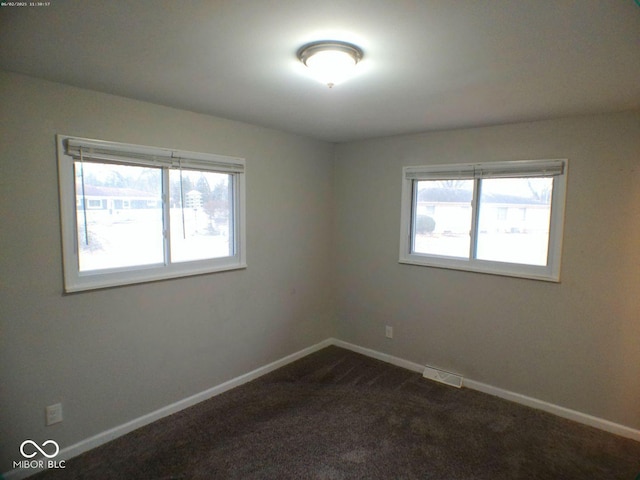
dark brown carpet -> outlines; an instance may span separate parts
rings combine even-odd
[[[134,479],[431,479],[454,480],[538,479],[561,480],[579,479],[634,480],[640,472],[640,443],[626,439],[468,389],[459,390],[423,379],[421,375],[335,347],[329,347],[254,381],[154,423],[68,461],[65,470],[44,472],[31,478],[42,480],[67,479]]]

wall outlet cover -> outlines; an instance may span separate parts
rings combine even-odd
[[[57,423],[62,422],[63,418],[62,411],[62,404],[58,403],[53,405],[47,406],[45,410],[46,416],[46,426],[52,425]]]

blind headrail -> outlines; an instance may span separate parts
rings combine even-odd
[[[551,159],[549,160],[525,160],[501,162],[493,162],[478,164],[454,164],[415,166],[404,168],[404,175],[406,179],[417,180],[435,180],[458,179],[493,178],[536,177],[546,177],[562,175],[565,169],[566,159]]]
[[[220,171],[232,173],[243,173],[245,169],[245,160],[241,158],[204,153],[169,149],[95,140],[76,138],[68,138],[64,141],[65,153],[74,158],[82,157],[84,161],[90,160],[111,163],[120,163],[124,162],[144,166],[191,169]]]

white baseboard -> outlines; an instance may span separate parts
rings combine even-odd
[[[583,424],[627,438],[640,442],[640,430],[629,427],[584,413],[534,398],[468,379],[465,378],[463,385],[468,388],[482,392],[527,406],[553,414],[557,416]]]
[[[406,369],[417,372],[422,373],[425,366],[387,354],[374,350],[363,347],[340,340],[331,338],[332,345],[333,345],[359,353]]]
[[[466,378],[464,378],[462,386],[530,407],[537,409],[611,433],[640,442],[640,430],[616,423],[597,417],[547,402]],[[425,366],[387,354],[339,340],[331,339],[332,344],[382,361],[414,371],[422,373]]]
[[[425,366],[400,358],[333,338],[328,338],[316,344],[199,393],[81,441],[60,451],[56,458],[57,461],[66,461],[87,451],[97,447],[139,428],[253,380],[328,346],[333,345],[416,372],[422,373]],[[640,430],[629,427],[583,413],[510,391],[465,378],[462,386],[534,408],[640,442]],[[6,480],[22,480],[44,469],[15,469],[0,476]]]
[[[55,460],[60,461],[66,461],[74,457],[167,416],[173,414],[253,380],[328,346],[332,345],[334,339],[327,339],[312,346],[299,351],[216,386],[140,417],[81,441],[73,445],[61,449]],[[0,475],[6,480],[20,480],[35,474],[45,469],[23,469],[19,468]]]

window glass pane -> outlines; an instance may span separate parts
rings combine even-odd
[[[502,178],[481,180],[481,193],[479,199],[479,214],[476,258],[486,260],[543,266],[547,264],[552,189],[553,178]]]
[[[413,182],[416,192],[413,225],[412,252],[416,253],[455,257],[468,258],[470,249],[470,232],[472,216],[471,204],[473,193],[474,180],[422,180]]]
[[[205,171],[181,170],[169,170],[170,188],[171,256],[172,262],[180,262],[233,256],[233,199],[232,190],[233,186],[232,175]]]
[[[75,162],[76,217],[79,265],[79,272],[164,263],[163,238],[162,190],[161,169],[144,167],[87,162]]]

